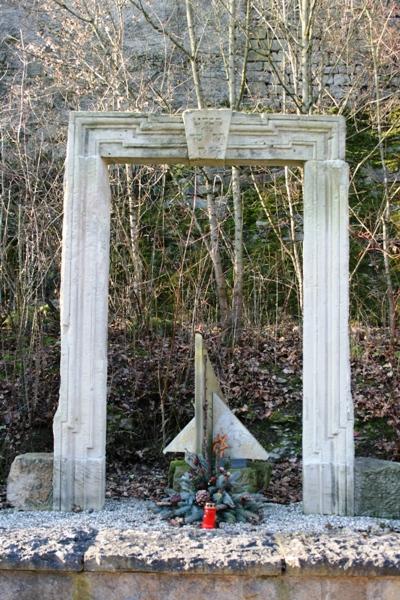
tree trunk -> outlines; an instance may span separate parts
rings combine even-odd
[[[235,226],[234,247],[234,263],[233,267],[234,275],[234,280],[232,304],[232,327],[233,341],[239,337],[242,324],[243,300],[243,219],[242,198],[240,186],[240,170],[236,167],[232,167],[232,190]]]
[[[290,187],[290,172],[288,167],[285,167],[285,184],[286,188],[289,212],[290,231],[291,239],[293,246],[293,250],[290,254],[295,272],[298,290],[298,298],[301,314],[303,311],[303,279],[301,262],[301,258],[299,255],[298,247],[296,241],[296,226],[293,206],[292,195]]]
[[[301,28],[301,54],[302,96],[301,111],[306,114],[311,113],[312,99],[312,88],[311,65],[312,37],[312,27],[316,0],[300,0],[299,8]]]
[[[210,243],[211,259],[213,264],[215,280],[217,288],[218,301],[220,310],[220,318],[222,326],[225,327],[229,320],[229,313],[225,279],[223,271],[222,262],[219,246],[219,227],[215,200],[215,196],[211,188],[210,175],[208,170],[204,168],[207,190],[207,206],[210,231]],[[191,54],[191,66],[195,92],[199,109],[204,108],[204,99],[198,67],[197,60],[197,41],[194,21],[194,17],[192,0],[186,0],[186,12]]]
[[[390,216],[390,197],[387,168],[385,160],[384,143],[384,137],[382,129],[381,101],[380,86],[378,71],[379,60],[378,53],[379,47],[374,38],[372,27],[372,19],[368,10],[367,12],[370,28],[370,45],[373,62],[373,73],[375,90],[376,106],[376,122],[378,134],[379,151],[382,171],[383,175],[383,206],[381,218],[382,228],[382,242],[383,258],[386,287],[386,293],[388,301],[389,328],[392,344],[395,340],[396,336],[396,306],[397,302],[392,279],[390,265],[390,234],[389,230]]]
[[[233,273],[234,279],[232,301],[232,315],[231,320],[232,334],[233,342],[239,337],[242,324],[243,300],[243,218],[242,201],[240,181],[240,168],[233,166],[231,174],[233,205],[235,229],[234,238],[234,254]],[[228,41],[229,45],[228,64],[228,74],[229,96],[230,105],[233,110],[237,109],[236,78],[236,69],[235,58],[237,47],[236,39],[237,17],[237,0],[230,0],[229,5],[229,24]]]
[[[223,270],[221,256],[219,248],[219,228],[214,194],[211,188],[211,186],[206,174],[207,196],[207,203],[208,217],[210,229],[210,243],[211,259],[213,264],[215,280],[217,289],[218,300],[220,311],[220,320],[223,328],[227,327],[230,321],[226,287],[226,282]]]
[[[125,165],[125,169],[127,185],[129,219],[130,244],[132,265],[133,265],[133,271],[132,282],[133,290],[138,306],[138,312],[141,312],[142,302],[142,274],[143,268],[140,256],[139,243],[139,223],[140,219],[139,210],[139,203],[137,198],[135,198],[132,190],[133,182],[131,167],[130,165]]]

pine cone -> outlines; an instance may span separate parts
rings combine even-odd
[[[199,506],[205,506],[206,503],[210,501],[210,495],[208,491],[206,490],[199,490],[196,494],[195,498],[196,502]]]

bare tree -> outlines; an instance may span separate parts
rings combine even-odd
[[[366,10],[369,27],[369,44],[372,60],[375,97],[375,119],[378,137],[378,144],[382,173],[383,194],[380,218],[382,230],[382,251],[387,293],[389,322],[392,344],[396,338],[398,303],[400,296],[399,291],[394,288],[391,272],[391,237],[390,232],[392,224],[391,220],[392,208],[395,195],[399,190],[389,184],[388,172],[385,155],[384,142],[385,138],[383,126],[383,112],[379,64],[381,63],[380,54],[388,51],[388,46],[383,44],[385,30],[388,26],[394,6],[392,10],[382,16],[386,21],[379,23],[378,31],[375,23],[376,13],[374,16],[368,6]]]

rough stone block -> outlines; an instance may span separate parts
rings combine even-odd
[[[21,510],[49,510],[52,506],[53,476],[53,453],[27,453],[22,455],[18,455],[12,463],[7,483],[7,501],[15,507]]]
[[[171,600],[188,597],[192,600],[204,600],[204,598],[218,598],[218,600],[379,600],[398,600],[400,591],[400,582],[398,577],[385,578],[379,577],[287,577],[283,576],[267,577],[258,576],[252,577],[240,575],[224,577],[207,574],[187,575],[167,573],[111,572],[93,573],[56,573],[16,572],[0,572],[1,600],[57,600],[61,598],[65,600]]]
[[[360,457],[355,459],[355,514],[362,516],[372,516],[384,518],[400,518],[400,463],[371,458],[366,458]]]
[[[83,556],[87,549],[95,542],[96,530],[90,528],[69,526],[66,522],[59,528],[50,528],[41,525],[45,522],[51,523],[51,515],[42,513],[43,517],[35,518],[40,525],[36,527],[25,527],[0,530],[0,574],[4,571],[34,571],[39,573],[62,572],[78,572],[82,570]],[[0,585],[0,598],[3,600],[2,589]]]
[[[399,533],[336,532],[269,535],[252,529],[232,535],[222,531],[205,531],[200,529],[170,528],[160,530],[138,529],[103,529],[81,528],[76,521],[72,527],[32,527],[0,531],[0,600],[153,600],[174,600],[178,598],[232,600],[398,600],[400,596],[400,576]]]
[[[256,72],[260,71],[263,72],[265,68],[266,64],[262,61],[258,61],[260,62],[252,62],[248,64],[248,71],[251,72]]]
[[[250,50],[248,54],[248,60],[249,62],[253,62],[264,61],[266,58],[266,53],[264,52],[258,52],[255,50]]]

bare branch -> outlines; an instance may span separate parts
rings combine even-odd
[[[144,7],[142,0],[128,0],[144,17],[148,23],[152,26],[154,30],[164,35],[180,50],[192,61],[193,54],[187,50],[185,46],[181,42],[177,36],[171,31],[165,28],[162,24],[157,22]]]

